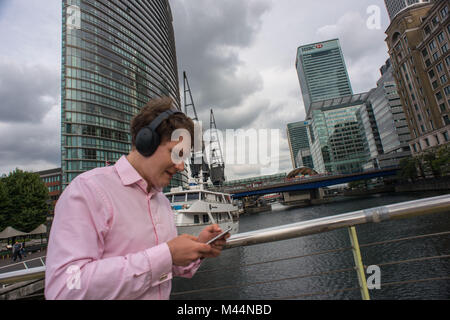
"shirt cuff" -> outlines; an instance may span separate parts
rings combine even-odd
[[[153,287],[158,285],[164,282],[171,280],[173,276],[172,273],[172,258],[167,242],[157,246],[146,250],[145,252],[147,256],[150,265],[151,275],[151,286]]]

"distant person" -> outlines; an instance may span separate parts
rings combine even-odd
[[[18,256],[21,262],[22,259],[21,248],[21,244],[18,242],[16,242],[13,247],[12,249],[13,257],[13,262],[16,262],[17,258]]]
[[[192,120],[172,108],[173,99],[166,98],[150,101],[131,122],[132,149],[128,155],[120,158],[115,165],[99,168],[83,173],[73,180],[60,197],[57,203],[49,240],[46,262],[45,299],[169,299],[171,290],[171,280],[173,276],[192,277],[201,264],[202,258],[219,256],[226,240],[218,240],[210,245],[205,243],[222,231],[217,225],[208,226],[196,237],[189,235],[178,236],[171,204],[161,191],[169,184],[174,174],[184,170],[184,162],[173,161],[175,151],[180,156],[188,156],[176,148],[181,144],[189,142],[181,138],[172,142],[172,133],[177,129],[186,129],[193,138],[194,126]],[[150,139],[149,134],[153,129],[161,139]]]
[[[23,257],[25,258],[27,257],[26,252],[25,245],[25,241],[22,242],[24,243],[22,243],[20,252]]]

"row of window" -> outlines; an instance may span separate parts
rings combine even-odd
[[[67,89],[65,92],[65,99],[77,100],[79,101],[90,102],[101,105],[106,105],[120,110],[127,113],[132,114],[137,113],[143,105],[137,106],[137,107],[122,103],[116,100],[110,99],[110,98],[87,92],[83,91]]]
[[[95,114],[105,117],[112,118],[122,121],[126,123],[130,123],[133,116],[129,114],[115,110],[106,106],[101,106],[83,102],[77,102],[69,100],[64,102],[64,111],[70,111]]]
[[[63,148],[62,152],[65,151],[65,156],[63,153],[62,157],[64,160],[69,159],[80,159],[91,160],[112,161],[116,161],[122,156],[128,154],[123,152],[122,153],[91,149],[69,148]]]
[[[104,117],[100,117],[92,115],[74,112],[67,112],[67,110],[64,115],[65,122],[70,122],[90,124],[101,126],[108,128],[120,130],[125,131],[129,131],[130,125],[129,123],[122,122],[115,120],[109,119]]]
[[[114,141],[99,139],[87,137],[65,136],[65,145],[71,147],[85,147],[103,149],[122,152],[127,153],[130,151],[130,143],[122,143]]]

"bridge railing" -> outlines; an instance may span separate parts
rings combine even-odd
[[[297,278],[303,278],[339,272],[356,271],[359,284],[358,288],[345,288],[325,293],[333,293],[340,291],[360,290],[362,299],[370,299],[365,272],[365,267],[363,263],[358,239],[355,226],[370,223],[376,223],[384,221],[408,218],[415,216],[436,213],[450,213],[450,195],[441,196],[394,204],[337,215],[302,222],[237,234],[229,238],[225,249],[229,249],[284,240],[346,228],[351,241],[351,247],[335,249],[330,251],[312,253],[308,255],[283,258],[278,260],[296,259],[308,256],[315,256],[328,253],[332,251],[340,251],[351,250],[353,254],[354,266],[340,270],[332,270],[315,274],[297,276],[286,279],[276,279],[265,282],[271,282],[282,281]],[[0,284],[7,284],[20,281],[42,278],[44,273],[41,267],[35,270],[31,269],[9,273],[0,274]],[[191,294],[225,289],[242,286],[238,284],[225,287],[210,288],[181,292],[172,293],[173,297]],[[437,234],[420,235],[408,238],[389,240],[385,242],[403,241],[450,234],[450,231]],[[415,260],[420,261],[436,259],[449,259],[450,255],[444,254],[439,256],[416,258]],[[449,280],[450,276],[410,280],[417,282],[444,280]],[[413,260],[408,260],[388,262],[384,264],[406,263]],[[319,293],[309,293],[288,298],[298,298]],[[363,246],[379,245],[384,242],[369,244]],[[268,263],[273,261],[265,261],[258,264]],[[262,281],[257,284],[265,283]]]

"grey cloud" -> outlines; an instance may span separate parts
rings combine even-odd
[[[34,66],[22,65],[5,61],[0,61],[0,122],[32,122],[34,123],[42,121],[43,117],[49,112],[52,106],[57,103],[59,92],[59,70],[51,70],[45,67],[38,65]]]
[[[239,59],[238,49],[250,46],[261,26],[261,17],[270,7],[267,1],[254,1],[244,2],[236,0],[218,1],[205,0],[191,1],[173,0],[172,4],[178,61],[181,69],[187,72],[196,107],[205,107],[230,108],[238,105],[248,96],[262,89],[263,85],[262,77],[258,74],[247,74],[240,69],[244,63]]]

